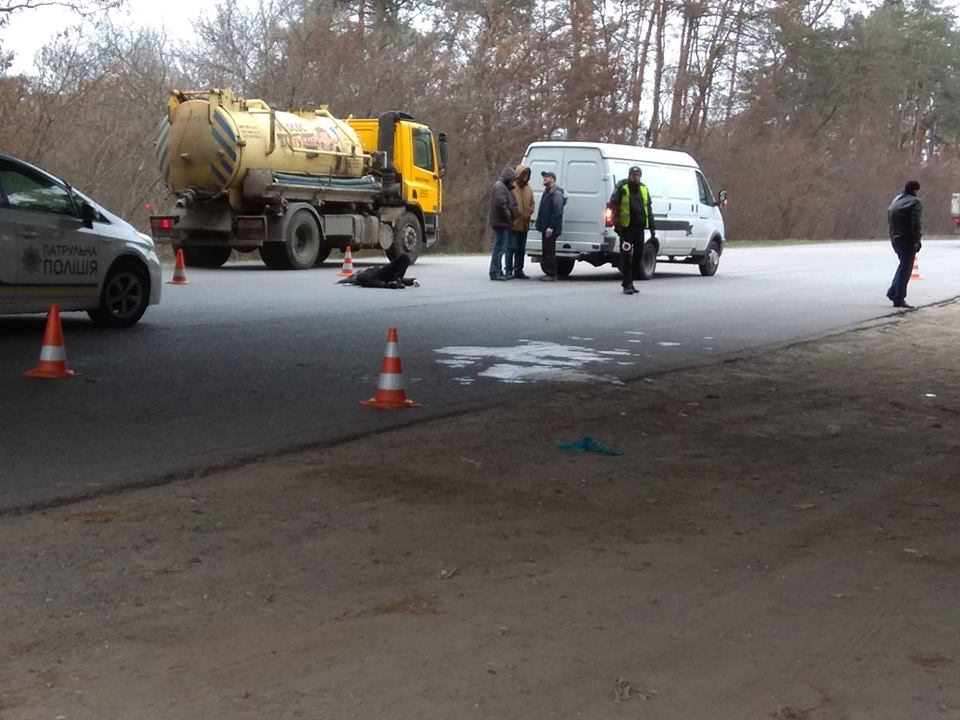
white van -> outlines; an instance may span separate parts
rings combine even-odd
[[[531,181],[537,205],[534,212],[534,222],[542,193],[541,172],[549,170],[556,174],[558,185],[566,192],[562,233],[556,246],[558,276],[563,277],[570,275],[577,259],[599,267],[608,262],[619,268],[619,239],[614,230],[612,213],[607,211],[607,204],[618,181],[626,179],[630,166],[642,167],[642,181],[650,190],[657,242],[646,242],[639,279],[653,278],[658,257],[663,261],[697,264],[702,275],[711,276],[716,273],[725,242],[724,221],[720,210],[727,195],[722,192],[715,198],[697,163],[689,154],[679,152],[603,143],[550,141],[530,143],[521,162],[532,169]],[[541,261],[542,237],[532,226],[527,239],[527,251],[532,261]]]

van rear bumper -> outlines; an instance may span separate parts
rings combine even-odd
[[[619,239],[615,235],[599,237],[598,242],[573,242],[565,240],[562,236],[556,245],[556,255],[563,257],[578,257],[598,253],[617,253]],[[539,233],[529,233],[526,248],[529,254],[540,254],[542,250],[542,241]]]

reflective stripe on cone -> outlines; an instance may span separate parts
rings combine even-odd
[[[50,308],[44,334],[39,361],[36,368],[25,373],[25,376],[38,378],[55,379],[70,377],[80,374],[68,369],[67,363],[58,306],[54,303]]]
[[[403,381],[401,362],[398,349],[398,338],[396,328],[389,328],[386,349],[383,357],[377,389],[374,397],[368,400],[360,401],[362,405],[382,409],[400,409],[416,407],[420,407],[420,403],[415,402],[406,398]]]
[[[346,277],[352,276],[355,272],[353,267],[352,252],[351,247],[348,245],[345,250],[342,268],[338,275]]]

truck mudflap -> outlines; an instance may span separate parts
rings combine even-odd
[[[248,215],[246,216],[237,216],[234,232],[234,236],[236,243],[245,247],[251,247],[260,246],[267,240],[267,218],[263,215]]]

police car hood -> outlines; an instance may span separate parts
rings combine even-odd
[[[108,221],[114,232],[108,234],[115,236],[120,239],[120,235],[125,236],[121,239],[135,243],[149,249],[154,248],[154,242],[150,236],[136,230],[136,228],[127,221],[103,207],[102,205],[83,193],[73,188],[75,194],[93,206],[104,219]]]

